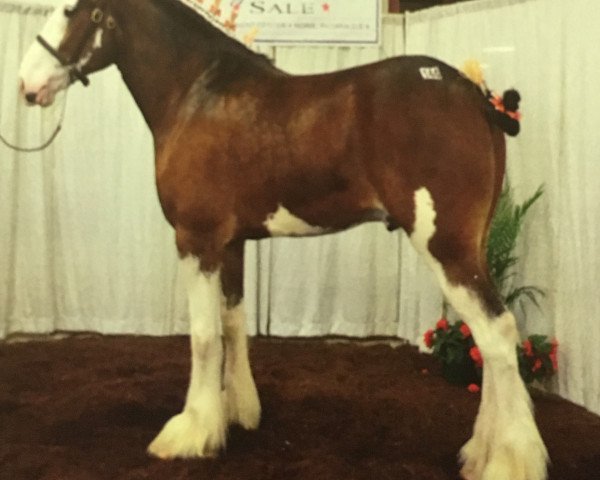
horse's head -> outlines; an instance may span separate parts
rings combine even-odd
[[[22,61],[20,70],[21,92],[29,104],[47,106],[53,103],[56,93],[78,80],[88,85],[87,75],[110,65],[114,61],[115,33],[118,28],[110,9],[109,0],[65,0],[63,6],[55,10]]]

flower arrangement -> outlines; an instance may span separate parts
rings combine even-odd
[[[541,335],[530,335],[518,348],[519,369],[521,376],[526,383],[530,383],[534,381],[542,382],[555,374],[558,370],[558,343],[555,339],[549,340],[547,336]]]
[[[512,191],[508,183],[501,193],[490,229],[487,250],[487,260],[492,278],[508,307],[512,307],[519,302],[523,308],[522,300],[528,300],[539,307],[538,297],[544,296],[543,290],[534,286],[515,286],[513,269],[518,260],[514,253],[518,236],[525,216],[531,207],[544,194],[541,187],[528,199],[520,205],[516,205],[512,199]],[[467,325],[461,319],[451,325],[445,317],[447,308],[444,304],[444,317],[439,320],[434,328],[424,333],[424,344],[432,350],[433,356],[441,360],[443,376],[453,384],[469,385],[469,391],[478,391],[482,376],[483,359]],[[557,355],[558,343],[542,335],[531,335],[517,347],[520,374],[525,382],[542,381],[551,377],[558,370]]]
[[[428,330],[424,335],[425,345],[432,350],[432,355],[442,361],[442,374],[451,383],[464,385],[473,384],[479,384],[481,380],[481,370],[483,363],[479,350],[475,343],[470,330],[466,323],[460,321],[450,324],[446,318],[441,318],[433,329]]]
[[[483,363],[483,358],[472,336],[468,325],[462,321],[458,321],[452,324],[442,317],[436,324],[435,328],[424,332],[424,344],[432,350],[432,355],[442,361],[442,374],[449,382],[460,385],[468,385],[470,391],[477,392],[481,383]],[[520,374],[526,384],[534,381],[543,382],[555,374],[558,369],[558,342],[554,339],[550,341],[546,335],[531,335],[516,348]]]

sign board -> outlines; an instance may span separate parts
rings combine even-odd
[[[378,45],[381,37],[381,0],[180,0],[207,17],[215,23],[231,26],[232,18],[235,23],[235,35],[239,38],[251,36],[254,43],[272,45]]]

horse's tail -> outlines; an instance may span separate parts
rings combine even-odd
[[[495,95],[488,88],[485,82],[481,65],[476,60],[469,60],[464,65],[462,69],[462,74],[480,88],[488,103],[485,109],[486,116],[490,122],[495,124],[501,128],[507,135],[516,136],[520,131],[520,119],[519,104],[521,97],[518,91],[514,89],[506,90],[502,96]]]
[[[489,105],[487,106],[486,113],[488,120],[499,126],[507,135],[516,136],[520,131],[520,120],[521,116],[519,110],[519,103],[521,99],[519,92],[513,88],[504,92],[502,97],[491,95],[488,96]]]

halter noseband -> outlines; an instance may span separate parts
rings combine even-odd
[[[91,26],[96,26],[93,30],[90,28],[90,34],[84,36],[84,38],[81,46],[77,52],[76,60],[71,62],[47,42],[41,35],[37,35],[36,39],[46,51],[56,58],[63,67],[67,67],[71,83],[72,83],[78,80],[82,82],[83,85],[87,87],[90,83],[88,76],[84,74],[76,62],[87,40],[92,31],[99,28],[105,16],[104,11],[99,8],[95,8],[90,15]],[[109,15],[106,21],[106,27],[110,30],[114,29],[116,26],[114,19]]]
[[[72,83],[77,80],[81,81],[83,85],[87,87],[90,83],[89,78],[80,70],[78,66],[74,64],[70,64],[66,58],[62,55],[47,42],[41,35],[37,35],[36,39],[52,56],[58,60],[63,67],[69,67],[68,70],[71,82]]]

